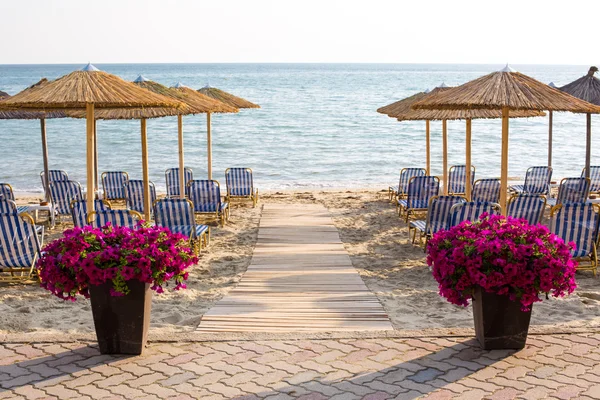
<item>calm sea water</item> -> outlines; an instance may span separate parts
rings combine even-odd
[[[376,108],[442,83],[454,86],[501,68],[497,65],[259,64],[97,64],[100,69],[133,81],[138,73],[170,87],[179,81],[193,89],[209,84],[261,104],[261,109],[213,116],[213,169],[215,178],[223,181],[225,168],[235,166],[248,166],[255,171],[257,186],[262,189],[281,189],[383,187],[397,180],[399,169],[406,166],[425,166],[425,122],[399,122],[376,112]],[[42,169],[39,121],[0,121],[0,182],[10,182],[17,191],[42,191],[39,173]],[[141,150],[138,121],[98,121],[99,170],[125,170],[134,178],[141,178]],[[67,170],[71,178],[85,184],[85,120],[49,120],[47,124],[50,168]],[[585,116],[558,112],[554,118],[554,161],[555,177],[576,176],[581,173],[585,155]],[[528,165],[546,165],[548,118],[511,121],[509,175],[522,178]],[[148,121],[150,176],[160,191],[164,190],[164,169],[178,165],[176,118],[171,117]],[[495,177],[500,175],[500,145],[501,125],[499,120],[473,121],[473,163],[477,168],[477,177]],[[0,89],[13,95],[43,77],[53,79],[82,67],[82,65],[0,65]],[[206,116],[184,116],[185,160],[197,178],[206,177]],[[513,65],[513,67],[542,81],[563,85],[585,74],[589,66]],[[449,165],[464,163],[464,121],[449,122]],[[432,122],[432,173],[441,174],[441,122]],[[592,162],[597,164],[600,140],[593,141]],[[592,124],[600,129],[600,117],[594,115]]]

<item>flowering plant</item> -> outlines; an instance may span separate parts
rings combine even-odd
[[[188,245],[187,238],[179,234],[171,233],[167,228],[140,224],[134,229],[108,225],[98,229],[89,227],[69,229],[64,232],[63,237],[52,242],[45,246],[41,257],[36,264],[42,287],[62,299],[75,301],[77,293],[89,298],[88,286],[112,281],[111,296],[122,296],[130,293],[126,282],[133,279],[152,284],[151,289],[159,293],[163,293],[163,285],[168,281],[174,279],[176,283],[175,290],[186,288],[184,281],[189,277],[185,269],[199,261]]]
[[[576,261],[572,258],[570,250],[574,249],[575,243],[565,244],[561,238],[549,232],[548,228],[539,224],[535,226],[529,225],[526,220],[494,215],[490,216],[486,213],[476,222],[466,221],[449,229],[437,232],[428,243],[427,252],[427,263],[432,269],[433,275],[439,284],[439,293],[453,304],[467,306],[475,287],[479,286],[486,292],[509,296],[512,301],[520,301],[523,311],[528,311],[533,303],[541,301],[539,293],[551,293],[555,297],[562,297],[573,292],[576,287],[575,278]]]

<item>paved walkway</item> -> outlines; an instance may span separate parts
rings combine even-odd
[[[352,264],[327,209],[321,205],[304,205],[264,204],[257,241],[251,264],[237,287],[233,290],[204,315],[197,330],[202,331],[231,331],[286,332],[309,331],[369,331],[392,330],[392,326],[382,306],[374,294],[369,291]]]
[[[531,335],[526,349],[516,353],[509,351],[482,352],[471,338],[371,339],[208,342],[165,344],[155,343],[150,345],[144,356],[125,358],[99,355],[95,347],[79,343],[51,344],[0,344],[0,399],[118,399],[122,398],[167,399],[260,399],[413,399],[421,397],[431,399],[501,399],[524,398],[581,399],[600,398],[600,334],[575,334],[571,335]]]

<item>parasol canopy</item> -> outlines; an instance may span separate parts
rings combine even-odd
[[[586,75],[564,86],[560,87],[560,90],[592,104],[600,106],[600,80],[593,75],[598,71],[598,67],[592,66]]]
[[[255,108],[260,108],[260,106],[249,101],[229,93],[217,88],[211,87],[208,85],[196,91],[221,102],[226,104],[240,109]]]

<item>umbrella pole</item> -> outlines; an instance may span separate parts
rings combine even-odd
[[[507,186],[508,172],[508,155],[509,133],[509,111],[508,107],[502,107],[502,139],[501,162],[501,177],[500,200],[500,204],[502,211],[502,215],[506,215],[507,196],[508,184]]]
[[[431,174],[431,165],[430,144],[430,121],[426,119],[426,164],[427,174]]]
[[[183,125],[182,116],[180,113],[178,116],[178,136],[179,158],[179,178],[180,196],[181,200],[185,198],[185,182],[184,159],[183,136]]]
[[[142,174],[143,182],[144,204],[144,217],[145,221],[151,221],[151,209],[152,205],[150,204],[151,198],[150,193],[149,178],[148,159],[147,136],[147,121],[144,117],[141,120],[141,136],[142,158]]]
[[[585,176],[586,178],[590,178],[590,174],[591,154],[591,114],[587,112],[586,117],[587,132],[586,137],[586,171]]]
[[[472,190],[471,181],[472,180],[471,173],[471,124],[472,120],[467,118],[466,123],[466,150],[465,154],[466,160],[466,193],[465,193],[467,200],[471,201],[471,194]]]
[[[47,146],[46,127],[46,123],[45,118],[41,118],[40,121],[42,147],[44,174],[44,184],[45,200],[50,202],[49,178],[48,152]]]
[[[549,121],[548,142],[548,166],[551,167],[552,165],[552,160],[553,134],[553,112],[549,110]]]
[[[94,211],[94,171],[93,167],[94,155],[94,103],[86,103],[86,122],[87,138],[86,142],[87,146],[87,196],[86,194],[87,210],[88,213]]]
[[[95,191],[97,191],[99,187],[98,176],[98,158],[97,137],[97,122],[98,121],[94,120],[94,185]]]
[[[211,127],[211,113],[207,113],[207,148],[208,170],[208,180],[212,180],[212,148]]]
[[[444,195],[448,195],[448,173],[447,150],[447,120],[443,120],[442,123],[443,128],[442,141],[442,149],[443,155],[442,153],[443,158],[442,162],[443,166],[443,191]]]

